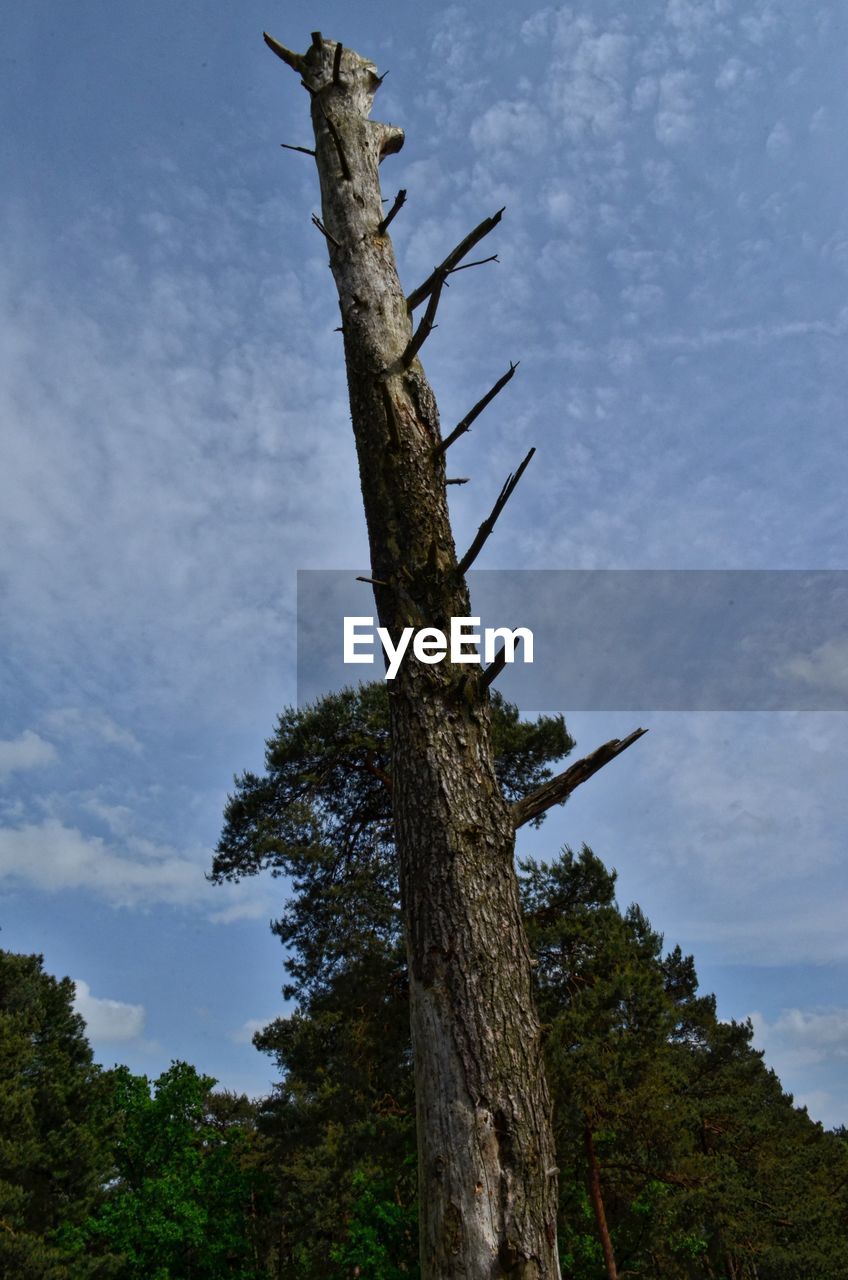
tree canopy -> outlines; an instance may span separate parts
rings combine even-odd
[[[615,875],[585,846],[578,854],[567,849],[552,864],[523,863],[520,884],[553,1097],[560,1182],[560,1249],[563,1274],[578,1280],[620,1274],[670,1277],[840,1276],[847,1228],[845,1141],[825,1132],[792,1103],[751,1043],[751,1026],[719,1020],[713,997],[699,994],[694,959],[675,948],[665,954],[662,939],[635,904],[622,912],[615,900]],[[255,1042],[276,1060],[282,1080],[259,1120],[282,1170],[276,1209],[286,1223],[285,1276],[375,1275],[416,1274],[413,1076],[408,1028],[406,972],[389,819],[391,763],[386,732],[384,685],[326,698],[311,709],[285,712],[268,747],[266,776],[244,775],[229,806],[215,870],[220,879],[266,868],[294,876],[291,896],[276,929],[287,948],[288,995],[298,1000],[295,1012],[267,1026]],[[514,708],[499,699],[494,725],[504,753],[497,766],[516,788],[538,785],[555,757],[573,746],[561,719],[523,723]]]
[[[223,856],[240,841],[242,864],[229,863],[227,875],[250,874],[263,866],[294,879],[278,932],[286,945],[287,988],[295,1008],[259,1032],[254,1043],[274,1060],[280,1079],[271,1096],[256,1101],[215,1090],[212,1078],[178,1061],[153,1082],[122,1067],[104,1072],[93,1063],[82,1020],[73,1012],[73,982],[45,974],[41,957],[0,952],[0,1271],[19,1280],[305,1280],[413,1280],[418,1275],[417,1166],[408,979],[388,813],[391,761],[385,737],[384,687],[347,692],[280,719],[265,777],[246,776],[228,808]],[[522,862],[519,881],[553,1099],[559,1186],[558,1244],[563,1275],[571,1280],[642,1276],[667,1280],[842,1280],[848,1273],[848,1146],[845,1129],[827,1133],[796,1105],[752,1046],[750,1024],[721,1021],[713,997],[699,992],[694,959],[665,944],[638,906],[616,903],[616,875],[586,846],[544,862]],[[522,723],[515,709],[500,701],[496,718],[505,756],[499,766],[516,787],[535,783],[570,741],[561,719]]]
[[[42,956],[0,952],[0,1273],[25,1280],[79,1280],[112,1274],[108,1260],[88,1258],[84,1251],[84,1224],[101,1200],[104,1185],[112,1174],[112,1140],[114,1126],[109,1079],[94,1063],[81,1018],[74,1012],[74,984],[68,977],[59,980],[44,972]]]

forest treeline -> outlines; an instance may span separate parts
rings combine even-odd
[[[391,831],[391,777],[385,685],[334,694],[307,710],[284,712],[268,745],[265,774],[243,774],[229,803],[211,878],[235,879],[267,869],[291,879],[286,907],[275,928],[284,944],[293,1013],[266,1026],[254,1041],[277,1065],[280,1080],[269,1097],[254,1100],[215,1090],[215,1080],[179,1061],[155,1081],[94,1063],[70,980],[48,976],[39,957],[0,953],[0,1276],[25,1280],[291,1280],[398,1280],[417,1276],[416,1150],[406,971]],[[635,1276],[688,1280],[837,1280],[848,1275],[848,1133],[826,1130],[797,1108],[752,1045],[750,1025],[719,1020],[713,996],[699,994],[694,960],[664,944],[638,906],[618,907],[614,873],[586,846],[545,863],[523,862],[519,879],[554,1106],[560,1200],[559,1240],[563,1277],[582,1280]],[[493,699],[500,785],[511,798],[540,783],[572,745],[561,717],[522,721],[514,707]]]

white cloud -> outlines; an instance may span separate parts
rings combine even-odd
[[[320,244],[290,245],[283,258],[262,246],[278,238],[279,200],[274,231],[251,248],[266,206],[251,207],[242,193],[203,191],[174,175],[144,191],[145,214],[168,211],[168,236],[151,239],[151,220],[142,229],[128,202],[71,222],[63,229],[62,267],[70,279],[55,288],[51,243],[31,225],[7,229],[20,251],[0,272],[0,418],[10,423],[0,484],[0,568],[6,593],[1,629],[12,650],[43,687],[47,705],[62,700],[51,721],[56,732],[140,752],[127,704],[150,720],[164,704],[175,715],[180,701],[195,715],[240,715],[247,672],[283,669],[294,598],[294,568],[334,561],[342,547],[366,548],[332,291]],[[80,687],[106,692],[108,712],[74,704]],[[296,486],[279,483],[285,474],[298,474]]]
[[[827,108],[822,106],[816,109],[810,118],[809,125],[810,132],[814,134],[825,132],[829,122],[829,113]]]
[[[687,71],[668,71],[660,77],[658,106],[654,121],[656,137],[663,145],[674,146],[685,141],[692,135],[695,126],[694,99],[696,80],[693,74]]]
[[[541,151],[544,146],[547,128],[546,120],[539,110],[529,102],[518,100],[497,102],[472,124],[470,132],[471,141],[478,150],[485,151],[490,158],[491,153],[507,149],[516,149],[533,154]]]
[[[265,1019],[251,1019],[244,1022],[241,1027],[229,1033],[229,1037],[234,1043],[241,1044],[246,1044],[251,1042],[255,1033],[265,1028],[273,1019],[269,1017]]]
[[[522,23],[520,30],[521,37],[528,44],[538,43],[548,38],[554,19],[554,10],[549,6],[538,11]]]
[[[846,1123],[846,1099],[843,1086],[845,1063],[848,1058],[848,1008],[838,1007],[804,1009],[794,1007],[782,1009],[772,1022],[756,1010],[750,1014],[754,1046],[764,1052],[766,1065],[775,1070],[785,1088],[793,1093],[797,1106],[806,1106],[810,1115],[828,1127]]]
[[[724,92],[750,86],[757,81],[758,75],[755,69],[738,57],[732,56],[724,62],[715,79],[715,86],[719,91]]]
[[[817,1062],[828,1056],[848,1059],[848,1007],[809,1010],[791,1008],[783,1009],[776,1021],[770,1024],[764,1019],[759,1019],[759,1033],[764,1040],[781,1044],[812,1056]]]
[[[758,46],[764,45],[777,29],[779,19],[776,5],[770,0],[757,0],[757,11],[747,14],[740,19],[740,28],[749,41]]]
[[[134,814],[124,806],[106,806],[90,801],[83,805],[103,819],[118,839],[113,843],[86,833],[52,815],[39,823],[0,826],[0,887],[9,892],[23,887],[45,892],[85,891],[116,908],[147,909],[161,904],[199,910],[213,924],[227,924],[250,919],[271,919],[279,910],[278,883],[258,876],[239,884],[210,885],[204,876],[209,864],[209,850],[198,850],[194,857],[130,832]]]
[[[780,667],[777,674],[792,676],[808,686],[843,696],[848,692],[848,640],[839,638],[824,643],[807,654],[797,656]]]
[[[141,1035],[144,1029],[146,1013],[143,1005],[132,1004],[112,999],[93,996],[87,982],[77,979],[75,983],[75,993],[74,1006],[76,1011],[85,1021],[88,1034],[95,1041],[126,1041],[135,1039]]]
[[[42,767],[51,763],[56,759],[57,754],[54,746],[29,729],[25,731],[18,738],[9,740],[0,740],[0,780],[12,773]]]
[[[848,310],[842,309],[833,320],[821,319],[758,324],[749,326],[738,326],[679,333],[655,334],[649,339],[652,346],[675,348],[685,351],[703,351],[720,345],[748,343],[761,347],[771,343],[815,335],[823,335],[829,337],[842,337],[848,329]]]
[[[64,707],[51,710],[45,717],[45,721],[56,735],[75,740],[86,740],[95,739],[124,749],[134,754],[140,754],[143,746],[132,731],[120,725],[107,712],[94,708]]]
[[[754,1045],[765,1052],[767,1064],[775,1069],[781,1077],[790,1076],[805,1069],[827,1063],[844,1062],[848,1057],[848,1008],[831,1008],[807,1010],[798,1008],[785,1008],[772,1023],[756,1010],[749,1015],[754,1031]]]
[[[708,43],[729,35],[728,27],[719,20],[730,12],[730,0],[668,0],[666,14],[667,20],[676,33],[677,48],[684,57],[691,58]]]
[[[657,79],[653,76],[644,76],[637,83],[633,91],[632,100],[633,110],[641,111],[652,107],[656,100],[658,91]]]
[[[575,17],[566,9],[559,14],[554,41],[554,54],[549,75],[552,103],[565,136],[575,140],[587,135],[600,139],[610,139],[623,127],[627,112],[627,87],[630,38],[620,30],[597,31],[593,20],[585,16]]]
[[[577,825],[577,808],[563,820],[562,838],[572,843],[586,839],[600,856],[622,867],[625,892],[640,901],[656,923],[698,956],[721,957],[724,962],[766,966],[841,963],[848,957],[844,916],[848,877],[844,858],[846,745],[839,715],[824,713],[754,713],[652,714],[643,719],[615,717],[614,734],[645,722],[652,730],[615,775],[605,776],[579,800],[584,820]],[[604,739],[572,715],[569,726],[585,746]]]
[[[572,222],[575,210],[575,200],[570,191],[565,187],[555,187],[547,190],[544,195],[544,203],[548,216],[553,223],[564,226]]]
[[[208,918],[212,923],[223,924],[233,923],[243,920],[270,918],[274,912],[274,905],[265,893],[261,891],[250,893],[244,884],[238,887],[239,898],[230,905],[210,912]]]
[[[130,831],[134,816],[132,811],[127,805],[111,805],[103,802],[95,796],[89,798],[82,803],[84,808],[102,821],[113,835],[124,836]]]
[[[85,835],[79,830],[51,817],[38,824],[30,823],[15,827],[0,828],[0,881],[5,881],[8,887],[25,886],[43,891],[88,890],[115,906],[143,906],[155,903],[189,904],[197,901],[204,887],[203,873],[199,863],[172,853],[142,856],[117,852],[99,837]]]
[[[790,132],[784,122],[778,121],[771,130],[766,140],[766,151],[773,159],[782,155],[791,147],[792,140]]]

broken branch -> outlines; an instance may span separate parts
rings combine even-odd
[[[496,522],[520,480],[535,452],[535,446],[528,453],[515,473],[509,475],[497,499],[490,515],[480,526],[474,540],[458,565],[458,571],[460,575],[464,575],[473,563],[494,528]]]
[[[455,428],[436,448],[434,452],[436,457],[443,453],[462,435],[467,432],[472,424],[480,414],[511,379],[520,362],[510,363],[509,369],[473,407]]]
[[[383,236],[388,228],[393,219],[405,203],[407,194],[406,189],[400,189],[397,194],[391,208],[386,216],[379,224],[377,230],[378,236]]]
[[[340,77],[340,73],[341,61],[343,50],[342,42],[338,42],[335,49],[332,76],[333,83],[337,85],[341,84]]]
[[[341,246],[339,242],[326,228],[321,220],[317,215],[313,214],[311,220],[328,241],[332,243],[336,248],[340,249]]]
[[[263,32],[263,38],[267,46],[282,60],[293,69],[301,73],[303,72],[304,64],[304,60],[302,56],[288,49],[277,41],[266,32]]]
[[[499,263],[499,257],[496,253],[486,258],[459,265],[450,269],[449,275],[463,270],[468,269],[481,265],[484,265],[491,262]]]
[[[335,124],[324,108],[322,102],[321,109],[325,122],[332,137],[336,148],[341,168],[343,178],[348,181],[351,180],[351,175],[344,149],[341,137]]]
[[[467,477],[463,478],[448,478],[444,481],[446,485],[463,485],[469,482],[469,478]]]
[[[315,150],[305,147],[282,143],[280,145],[282,148],[306,154],[314,157],[316,154]]]
[[[589,755],[576,762],[563,772],[511,805],[511,814],[515,829],[540,817],[553,805],[563,803],[575,788],[582,784],[646,733],[647,729],[639,728],[623,739],[614,739],[602,745]]]
[[[445,283],[446,273],[437,269],[437,279],[429,298],[428,305],[424,315],[401,357],[401,364],[404,369],[408,368],[432,330],[435,326],[434,322],[443,287]]]
[[[382,580],[364,576],[357,576],[355,580],[363,583],[370,584],[375,586],[388,587],[388,583]]]
[[[407,297],[407,308],[410,313],[427,298],[436,287],[441,277],[453,271],[470,250],[492,230],[500,222],[505,206],[482,222],[460,242],[439,267],[416,289]]]
[[[491,663],[482,673],[480,677],[480,684],[482,688],[487,688],[494,681],[504,668],[506,664],[506,647],[504,644],[500,649]]]

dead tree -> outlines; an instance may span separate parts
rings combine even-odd
[[[472,674],[468,665],[424,665],[408,657],[390,686],[394,814],[408,957],[418,1125],[422,1276],[427,1280],[554,1280],[559,1274],[556,1245],[557,1174],[539,1030],[531,992],[531,964],[519,906],[513,859],[516,827],[544,812],[639,736],[610,743],[538,792],[509,807],[496,781],[490,737],[488,685],[496,672]],[[482,221],[409,296],[403,293],[387,228],[405,201],[403,191],[385,213],[377,168],[384,157],[401,149],[403,130],[368,118],[381,79],[372,63],[316,32],[306,55],[295,54],[266,35],[268,47],[298,74],[309,95],[322,208],[313,221],[325,240],[338,293],[352,417],[370,546],[371,578],[380,622],[396,640],[405,626],[450,628],[450,618],[471,614],[465,574],[490,534],[533,453],[509,477],[467,553],[457,556],[447,510],[445,458],[447,449],[515,373],[513,366],[448,437],[441,436],[437,406],[417,355],[431,331],[449,275],[463,268],[472,249],[496,226],[503,210]]]

